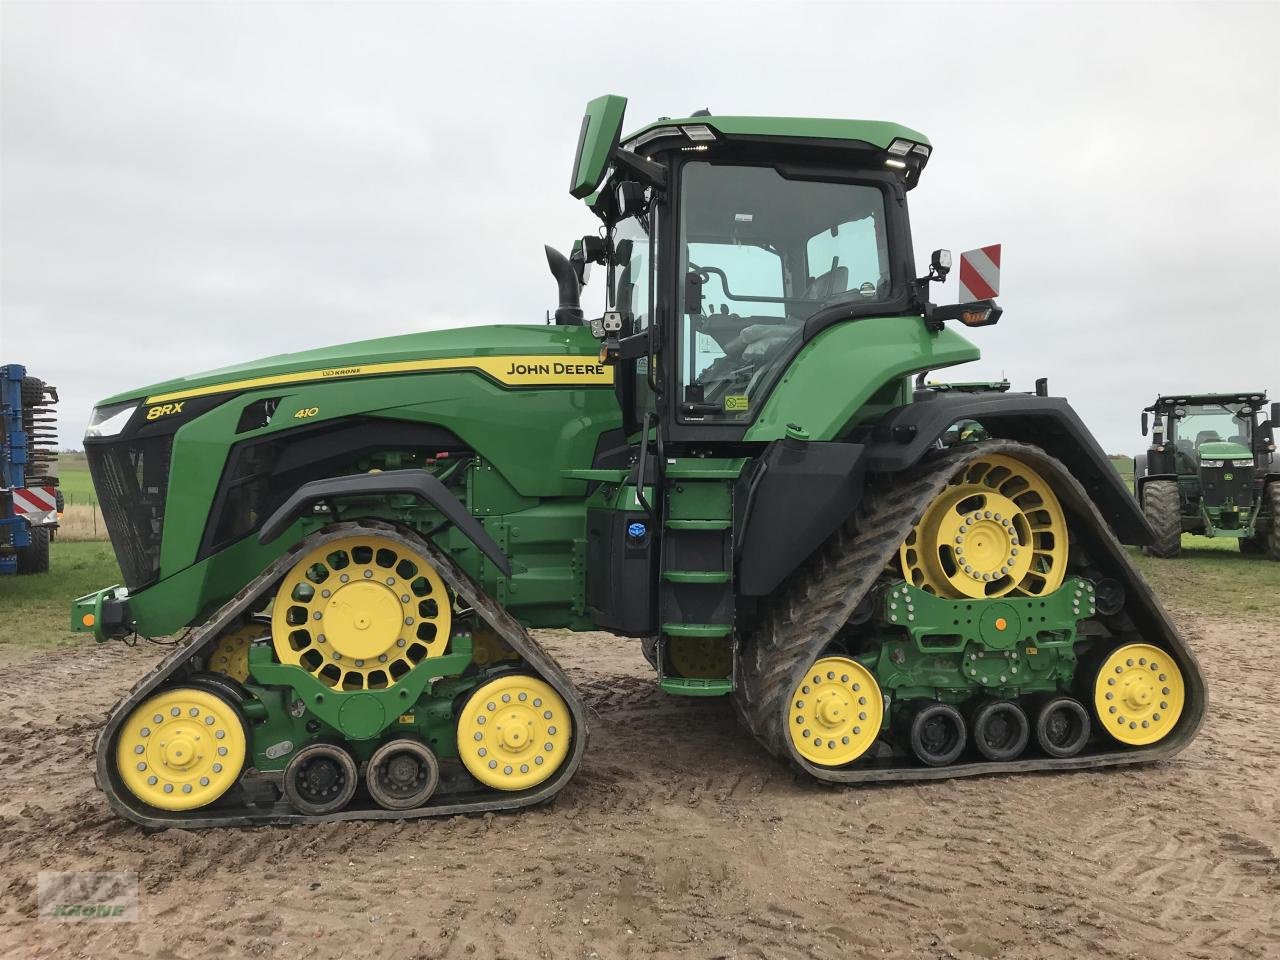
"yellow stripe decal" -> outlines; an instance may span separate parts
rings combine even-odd
[[[558,386],[608,386],[613,384],[613,368],[599,363],[593,358],[581,356],[514,355],[509,356],[465,357],[398,361],[317,369],[286,374],[250,378],[155,395],[147,398],[146,403],[153,404],[265,387],[392,374],[470,370],[480,372],[505,385],[523,387]]]

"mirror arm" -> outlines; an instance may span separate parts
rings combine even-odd
[[[628,150],[617,148],[612,155],[613,162],[623,168],[649,186],[659,190],[665,189],[666,183],[666,172],[663,166]]]

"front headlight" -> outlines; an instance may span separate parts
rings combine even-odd
[[[1232,461],[1232,467],[1251,467],[1255,466],[1255,461],[1251,459],[1239,460]]]
[[[85,438],[100,438],[118,435],[124,428],[134,412],[140,404],[137,401],[95,408],[90,422],[85,433]]]
[[[1201,460],[1201,467],[1212,468],[1216,468],[1224,466],[1224,460]]]

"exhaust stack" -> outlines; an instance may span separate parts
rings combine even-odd
[[[584,322],[584,315],[580,305],[580,289],[578,280],[570,262],[563,254],[548,245],[544,249],[550,270],[557,283],[559,295],[559,304],[555,312],[555,324],[560,325],[574,325],[581,326]]]

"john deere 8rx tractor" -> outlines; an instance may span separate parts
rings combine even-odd
[[[1235,539],[1241,551],[1280,561],[1280,464],[1275,453],[1274,428],[1280,425],[1280,403],[1271,403],[1269,418],[1263,418],[1267,400],[1263,392],[1163,395],[1142,412],[1142,433],[1153,435],[1149,449],[1134,459],[1135,492],[1155,535],[1146,552],[1154,557],[1169,558],[1180,554],[1182,532]]]
[[[576,771],[588,742],[588,713],[571,680],[528,629],[608,630],[649,658],[661,689],[676,696],[728,696],[763,749],[820,781],[916,781],[979,773],[1088,768],[1168,758],[1191,740],[1203,717],[1206,690],[1196,661],[1120,547],[1152,541],[1140,509],[1066,400],[1036,393],[927,388],[925,373],[980,357],[954,325],[989,326],[1001,316],[994,301],[934,306],[928,292],[951,266],[941,250],[921,278],[912,249],[906,201],[932,154],[925,136],[894,123],[698,115],[621,134],[625,99],[609,96],[591,102],[581,127],[570,189],[603,224],[566,255],[545,251],[559,291],[554,321],[417,333],[282,356],[120,393],[97,406],[84,444],[125,583],[75,601],[73,623],[102,637],[175,637],[174,650],[112,710],[97,745],[97,778],[115,810],[141,824],[189,826],[440,815],[521,807],[553,797]],[[591,264],[604,268],[603,315],[586,319],[578,298]]]

